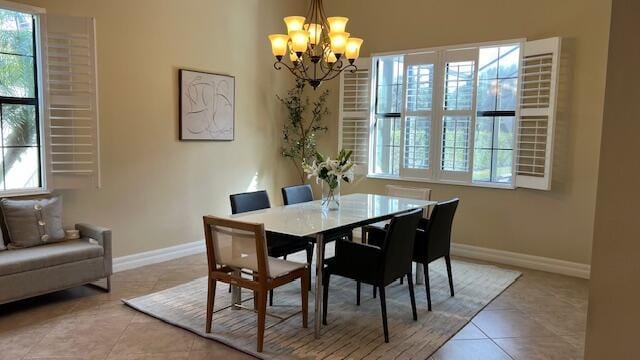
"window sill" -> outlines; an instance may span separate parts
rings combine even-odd
[[[0,198],[18,197],[25,196],[47,195],[51,194],[51,191],[41,188],[38,189],[18,190],[0,191]]]
[[[482,182],[476,182],[470,183],[454,181],[440,180],[436,180],[423,178],[407,177],[393,176],[377,174],[369,174],[365,176],[371,179],[415,182],[429,183],[449,185],[465,186],[487,188],[491,188],[507,190],[513,190],[516,188],[511,184],[505,184]]]

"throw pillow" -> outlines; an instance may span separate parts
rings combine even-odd
[[[49,198],[21,200],[2,199],[0,203],[9,235],[8,244],[9,249],[16,248],[26,248],[65,240],[65,235],[62,224],[62,200],[59,196]]]

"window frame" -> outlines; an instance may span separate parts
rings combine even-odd
[[[0,9],[24,13],[33,15],[34,76],[34,90],[35,98],[11,98],[5,97],[5,103],[35,105],[37,133],[40,186],[33,188],[28,188],[5,190],[0,190],[0,197],[26,196],[29,195],[50,194],[51,192],[47,185],[46,148],[47,146],[45,132],[45,101],[46,93],[44,81],[43,71],[45,64],[43,60],[44,53],[43,50],[42,15],[46,14],[46,10],[40,7],[0,0]]]
[[[371,53],[371,86],[370,95],[372,99],[370,107],[370,137],[369,168],[367,172],[367,178],[376,179],[445,184],[502,189],[516,189],[516,175],[515,171],[517,150],[517,129],[519,114],[519,105],[515,107],[514,133],[512,157],[512,179],[510,183],[503,183],[487,181],[473,181],[473,163],[475,143],[476,119],[479,113],[477,104],[479,48],[516,44],[520,46],[519,62],[521,65],[526,42],[525,38],[503,40],[415,49],[399,51]],[[399,114],[401,122],[401,129],[400,170],[398,175],[378,173],[374,173],[376,145],[375,141],[376,129],[375,114],[377,103],[377,62],[380,57],[391,56],[401,56],[406,57],[429,53],[435,54],[434,74],[433,88],[439,90],[432,92],[432,111],[429,162],[429,170],[421,172],[403,172],[402,168],[404,164],[404,126],[406,114],[406,78],[407,64],[403,62],[403,81],[402,106]],[[445,54],[452,50],[466,50],[475,51],[472,108],[472,117],[470,125],[469,145],[468,179],[463,176],[447,177],[445,171],[441,170],[443,125],[444,115],[444,86],[445,76],[442,72],[446,63]],[[518,72],[518,84],[516,92],[516,100],[519,104],[520,90],[520,66]]]

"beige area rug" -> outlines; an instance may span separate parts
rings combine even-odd
[[[336,276],[331,278],[329,300],[328,325],[323,327],[321,339],[315,339],[313,331],[314,319],[313,293],[309,293],[309,328],[303,329],[300,311],[300,282],[289,284],[276,290],[274,306],[268,308],[269,313],[289,318],[284,321],[268,316],[263,353],[256,353],[256,313],[247,310],[230,308],[231,298],[226,284],[219,284],[216,295],[212,334],[204,333],[207,287],[205,277],[182,285],[147,295],[123,301],[133,308],[171,324],[223,343],[244,352],[263,359],[303,358],[316,359],[426,359],[470,321],[472,317],[503,291],[519,277],[521,273],[488,265],[483,265],[454,260],[452,264],[456,297],[450,297],[444,261],[436,261],[430,265],[430,271],[433,311],[428,313],[424,285],[416,286],[416,298],[418,311],[418,322],[412,320],[409,292],[406,281],[403,286],[397,282],[387,287],[387,306],[390,336],[390,343],[384,343],[379,298],[372,298],[372,287],[362,285],[361,305],[356,307],[355,282]],[[243,291],[243,305],[253,306],[251,293]]]

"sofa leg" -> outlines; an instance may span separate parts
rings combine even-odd
[[[107,285],[105,291],[106,289],[106,292],[110,293],[111,291],[111,275],[108,275],[106,279],[106,283]]]

